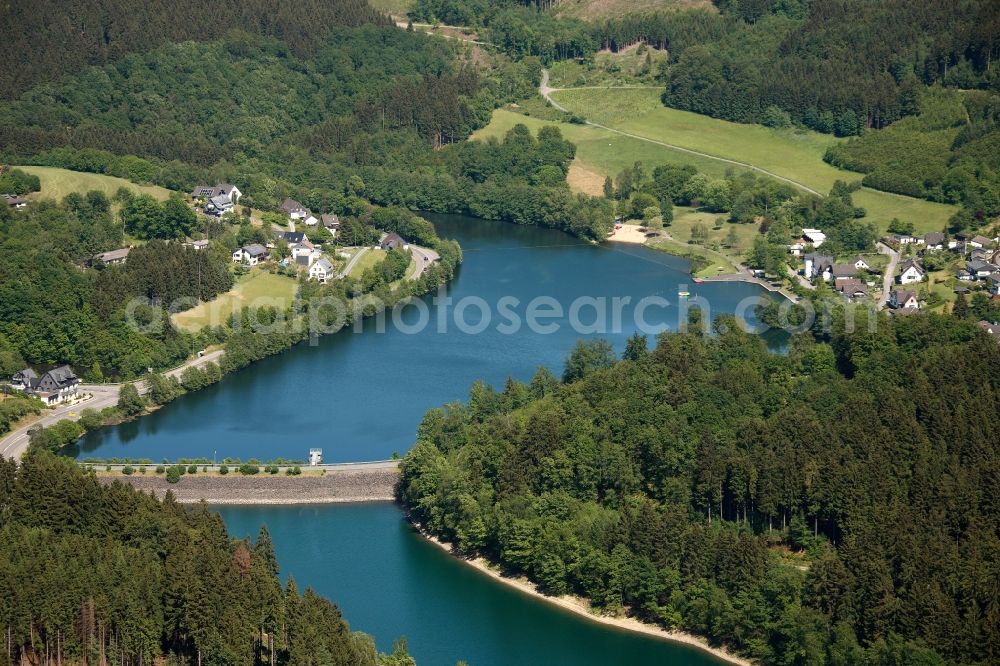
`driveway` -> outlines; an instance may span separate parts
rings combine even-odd
[[[877,245],[878,252],[889,256],[890,260],[883,277],[883,284],[882,293],[878,302],[878,309],[884,308],[887,302],[891,288],[894,282],[895,274],[900,257],[899,253],[880,241]]]

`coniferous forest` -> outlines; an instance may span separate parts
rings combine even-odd
[[[16,466],[13,461],[0,459],[0,615],[4,641],[0,662],[7,664],[115,663],[124,664],[191,663],[207,665],[238,664],[334,664],[342,666],[413,666],[402,646],[391,656],[379,655],[370,636],[351,632],[337,607],[308,589],[300,593],[292,579],[283,587],[268,531],[262,528],[255,542],[232,540],[219,516],[202,505],[185,509],[169,496],[162,502],[119,482],[106,487],[77,468],[73,461],[37,453]]]
[[[483,554],[513,574],[528,575],[546,594],[582,594],[606,612],[625,608],[644,620],[693,631],[767,664],[993,664],[1000,658],[1000,533],[1000,456],[1000,346],[970,323],[937,315],[879,320],[875,334],[860,320],[856,332],[846,333],[841,313],[829,334],[796,336],[787,354],[769,353],[760,339],[721,319],[712,338],[693,332],[663,335],[651,350],[641,336],[630,340],[622,361],[616,362],[607,342],[580,343],[569,356],[562,382],[542,368],[528,385],[511,380],[499,391],[477,382],[467,402],[429,411],[404,462],[398,495],[416,522],[468,555]]]

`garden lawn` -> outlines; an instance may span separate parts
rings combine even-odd
[[[173,315],[171,319],[174,325],[183,330],[194,333],[205,326],[218,326],[226,323],[232,313],[248,305],[270,305],[282,310],[291,305],[298,288],[297,281],[289,277],[272,274],[261,269],[252,269],[250,273],[242,277],[231,290],[208,302],[204,302],[189,310]]]
[[[121,178],[99,174],[74,171],[55,167],[33,166],[18,166],[17,168],[31,174],[38,176],[41,182],[41,191],[30,196],[30,198],[51,198],[60,200],[70,193],[84,193],[94,190],[102,191],[110,197],[123,187],[138,193],[149,194],[161,201],[167,199],[171,191],[162,187],[151,185],[140,185]]]

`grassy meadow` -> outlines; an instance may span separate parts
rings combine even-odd
[[[277,275],[258,269],[253,269],[250,273],[240,278],[235,286],[229,291],[208,302],[204,302],[191,309],[173,315],[171,319],[174,325],[183,330],[194,333],[205,326],[223,325],[233,312],[256,302],[261,305],[274,305],[280,309],[287,307],[294,298],[298,288],[298,283],[290,277]],[[257,299],[275,299],[267,301]]]
[[[55,167],[35,166],[18,166],[16,168],[39,177],[41,184],[41,191],[32,195],[28,198],[50,198],[58,200],[73,192],[84,193],[94,190],[102,191],[110,197],[123,187],[139,193],[149,194],[161,201],[168,198],[170,191],[163,187],[152,185],[140,185],[118,177],[69,170]]]
[[[381,261],[385,259],[386,252],[381,249],[369,249],[364,254],[351,269],[349,276],[359,278],[363,275],[364,271],[371,267],[378,265]]]
[[[730,169],[745,169],[714,158],[728,159],[753,165],[822,193],[828,192],[835,180],[858,181],[863,175],[833,167],[822,160],[826,148],[843,139],[799,129],[774,129],[761,126],[740,124],[664,107],[659,100],[659,91],[651,89],[579,89],[554,92],[553,98],[569,110],[589,120],[632,135],[626,136],[598,127],[539,119],[535,116],[553,117],[552,111],[543,111],[525,103],[521,109],[503,109],[495,112],[491,123],[474,137],[501,136],[515,124],[524,123],[535,132],[543,124],[558,124],[565,136],[577,145],[577,155],[570,181],[576,188],[596,195],[595,184],[609,174],[613,176],[637,160],[651,168],[661,164],[691,164],[709,176],[720,177]],[[855,204],[866,208],[870,220],[884,231],[893,217],[912,222],[918,232],[941,230],[956,207],[872,190],[866,188],[854,194]],[[707,156],[694,155],[644,140],[661,142],[703,153]]]

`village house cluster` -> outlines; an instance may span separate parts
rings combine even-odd
[[[881,238],[882,250],[887,259],[900,258],[896,266],[890,260],[886,268],[876,268],[872,259],[860,254],[840,261],[831,254],[821,252],[827,236],[819,229],[803,229],[800,238],[787,247],[791,255],[802,260],[799,272],[805,282],[815,285],[821,282],[829,284],[838,294],[851,301],[872,297],[876,291],[885,292],[884,285],[889,285],[888,293],[881,293],[880,303],[900,312],[914,311],[922,308],[918,286],[930,279],[922,260],[927,252],[948,252],[954,255],[953,261],[962,263],[954,275],[956,281],[977,283],[995,297],[1000,297],[1000,240],[979,235],[956,234],[950,237],[942,232],[933,232],[920,236],[905,234],[890,234]],[[956,286],[955,292],[969,292],[968,287]],[[894,273],[887,277],[884,271],[894,266]]]

